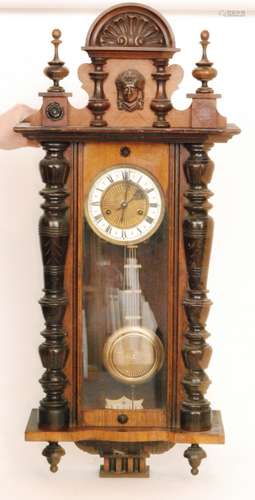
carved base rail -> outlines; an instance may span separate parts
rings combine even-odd
[[[39,351],[42,363],[46,370],[40,380],[42,387],[47,396],[40,402],[39,415],[39,426],[60,429],[68,425],[69,419],[69,410],[67,402],[63,395],[67,380],[63,371],[68,353],[68,347],[65,339],[66,333],[63,327],[63,322],[67,301],[64,289],[64,271],[69,232],[69,224],[66,212],[67,208],[65,200],[68,195],[65,186],[69,172],[69,163],[64,157],[64,152],[68,145],[67,143],[48,142],[42,144],[46,152],[46,157],[40,161],[40,171],[45,187],[40,193],[45,200],[42,206],[44,213],[40,219],[39,228],[40,240],[44,272],[44,295],[40,302],[45,320],[46,329],[41,333],[45,340],[39,347]]]
[[[183,225],[185,255],[188,277],[188,286],[183,303],[188,323],[182,353],[186,371],[183,381],[185,397],[181,407],[181,426],[183,430],[200,431],[211,429],[211,414],[210,403],[203,397],[210,383],[209,379],[205,372],[210,360],[212,350],[206,341],[208,334],[205,327],[211,303],[207,296],[207,280],[213,228],[213,219],[207,214],[211,206],[208,200],[212,193],[207,187],[213,173],[214,165],[207,155],[208,146],[201,144],[193,144],[186,147],[190,154],[184,165],[185,175],[188,184],[188,188],[185,194],[187,201],[185,205],[187,212]]]
[[[146,465],[146,456],[136,455],[129,455],[117,456],[113,454],[111,455],[104,455],[103,459],[104,459],[103,465],[101,465],[100,472],[100,477],[116,477],[120,476],[125,477],[149,477],[149,466]]]

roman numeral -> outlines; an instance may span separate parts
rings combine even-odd
[[[99,214],[94,217],[94,218],[97,223],[99,223],[103,218],[101,214]]]
[[[102,189],[98,188],[95,189],[99,191],[101,192],[104,192]]]
[[[149,216],[146,216],[145,220],[149,223],[151,224],[152,223],[154,219]]]
[[[151,189],[147,189],[146,192],[148,194],[154,190],[154,188],[149,188]]]
[[[108,225],[106,229],[106,232],[109,234],[111,234],[112,228],[112,226]]]
[[[100,202],[98,201],[93,202],[89,203],[93,206],[100,206]]]
[[[114,181],[111,175],[107,175],[107,178],[110,183],[113,183]]]
[[[126,231],[122,230],[122,236],[121,234],[122,238],[122,239],[126,239],[127,237]]]
[[[142,233],[141,229],[137,227],[138,228],[136,228],[139,233],[142,234]]]
[[[153,208],[157,208],[158,206],[158,204],[156,203],[150,203],[149,206]]]
[[[129,178],[129,171],[125,170],[126,171],[122,171],[122,176],[124,181],[127,181]]]

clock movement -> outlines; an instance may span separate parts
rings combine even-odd
[[[44,294],[40,301],[45,323],[39,352],[44,371],[40,380],[45,396],[31,413],[25,434],[27,441],[43,441],[48,443],[43,451],[54,473],[64,452],[61,442],[74,442],[81,450],[101,456],[100,475],[104,477],[149,477],[147,458],[154,453],[164,453],[179,443],[188,443],[184,455],[189,461],[192,473],[196,476],[201,461],[206,455],[200,444],[220,444],[224,442],[224,432],[220,412],[212,409],[205,395],[210,382],[206,372],[211,355],[206,324],[211,302],[207,295],[207,278],[214,222],[209,214],[211,192],[208,187],[215,167],[207,153],[214,143],[224,143],[240,130],[217,112],[217,99],[221,97],[208,84],[217,74],[207,55],[210,34],[204,30],[201,34],[202,56],[192,74],[200,82],[196,91],[188,95],[190,102],[186,110],[175,110],[170,98],[182,79],[182,67],[168,62],[177,53],[173,32],[164,18],[151,8],[137,4],[123,4],[105,11],[96,19],[89,31],[84,48],[92,62],[82,64],[77,72],[89,99],[84,109],[75,109],[60,82],[69,73],[59,55],[61,32],[56,28],[53,33],[54,56],[43,72],[53,81],[47,91],[40,93],[43,107],[14,129],[42,145],[46,155],[40,162],[40,172],[44,186],[40,193],[43,199],[39,229],[44,275]]]

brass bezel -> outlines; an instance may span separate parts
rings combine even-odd
[[[163,364],[165,355],[164,354],[164,347],[159,337],[152,330],[139,326],[129,326],[120,328],[110,335],[104,346],[103,353],[103,362],[106,368],[113,378],[123,383],[130,385],[136,385],[144,383],[150,379],[159,371]],[[152,344],[155,352],[155,361],[152,368],[145,374],[139,377],[129,377],[122,375],[113,362],[112,355],[115,346],[123,337],[132,334],[140,337],[143,336],[146,340]]]
[[[84,204],[84,209],[85,217],[90,227],[97,236],[109,243],[114,244],[120,246],[126,246],[131,244],[137,244],[147,240],[155,233],[160,226],[163,220],[165,213],[165,199],[163,191],[157,179],[149,172],[145,169],[129,163],[125,164],[121,163],[122,164],[113,165],[107,169],[103,170],[97,175],[96,175],[91,183],[86,196]],[[136,239],[125,241],[120,241],[113,238],[112,237],[102,233],[97,228],[89,214],[88,207],[88,202],[89,194],[94,183],[103,175],[112,170],[118,168],[129,168],[137,170],[143,173],[149,177],[156,185],[159,191],[161,200],[161,210],[159,218],[157,223],[146,235]]]

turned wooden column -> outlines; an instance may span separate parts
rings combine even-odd
[[[185,193],[186,200],[185,207],[187,214],[183,222],[184,245],[188,279],[188,285],[183,303],[188,323],[182,353],[186,371],[183,381],[185,396],[181,406],[181,426],[183,430],[200,431],[211,429],[211,414],[210,403],[203,397],[211,381],[204,371],[209,363],[212,351],[206,340],[209,335],[205,328],[207,318],[210,310],[211,302],[207,297],[207,284],[208,268],[211,248],[213,228],[213,219],[207,214],[212,205],[207,200],[213,195],[206,185],[211,181],[214,165],[207,155],[208,146],[201,144],[192,144],[187,146],[190,154],[184,165],[185,176],[189,187]]]
[[[103,118],[105,112],[110,106],[109,100],[105,97],[104,90],[104,81],[108,75],[108,73],[103,71],[103,68],[107,61],[102,57],[92,57],[92,62],[94,65],[94,71],[89,73],[90,76],[94,83],[94,91],[93,95],[89,100],[88,107],[94,115],[94,119],[90,121],[90,126],[95,127],[102,127],[107,126],[107,122]]]
[[[69,410],[67,402],[64,397],[64,390],[67,383],[67,379],[63,371],[68,354],[68,347],[66,341],[66,334],[63,323],[67,300],[64,288],[64,273],[69,231],[69,225],[65,200],[68,195],[65,186],[69,172],[69,164],[64,155],[68,143],[46,142],[41,144],[46,151],[46,157],[40,161],[40,171],[45,187],[40,193],[44,199],[42,206],[44,212],[39,223],[39,231],[44,273],[44,295],[40,302],[46,326],[42,334],[45,340],[38,348],[43,366],[46,370],[40,380],[42,387],[47,396],[40,402],[39,415],[39,427],[49,427],[55,429],[60,429],[66,427],[69,421]]]
[[[166,115],[172,108],[171,102],[168,98],[166,92],[166,82],[170,79],[170,74],[166,72],[166,69],[168,64],[168,60],[164,59],[155,59],[153,62],[156,68],[156,73],[151,74],[154,80],[155,80],[157,85],[155,98],[151,101],[151,108],[154,112],[156,116],[156,119],[153,123],[153,127],[162,128],[166,128],[171,127],[169,123],[166,119]]]

